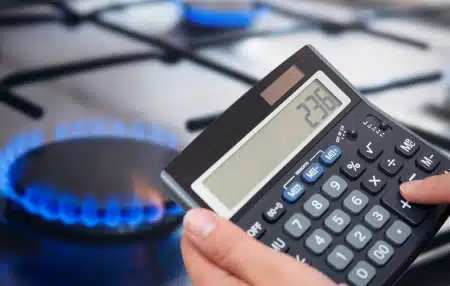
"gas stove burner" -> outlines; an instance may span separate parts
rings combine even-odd
[[[0,163],[0,188],[9,199],[35,221],[40,225],[45,223],[53,228],[63,226],[84,232],[120,234],[151,230],[165,224],[180,222],[183,214],[180,208],[167,197],[165,188],[159,178],[160,171],[176,154],[177,137],[156,125],[150,125],[143,123],[127,124],[121,121],[103,120],[96,120],[57,125],[53,132],[37,131],[27,132],[18,136],[3,150]]]
[[[214,29],[244,29],[250,27],[254,22],[266,9],[262,6],[256,5],[256,1],[248,0],[224,1],[217,0],[213,1],[209,0],[185,0],[183,3],[183,17],[186,22],[196,27]]]

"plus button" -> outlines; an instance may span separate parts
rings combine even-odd
[[[428,215],[431,208],[415,204],[408,201],[401,196],[399,188],[396,189],[388,190],[383,196],[381,200],[382,204],[389,210],[392,211],[401,217],[409,224],[413,226],[419,226],[425,219]]]

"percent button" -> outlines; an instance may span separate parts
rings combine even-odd
[[[356,180],[357,179],[363,174],[366,169],[366,167],[363,162],[362,162],[355,158],[356,159],[351,159],[344,164],[341,168],[341,172],[348,178],[352,180]]]

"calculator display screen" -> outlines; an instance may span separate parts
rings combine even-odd
[[[203,193],[203,197],[210,200],[210,204],[216,204],[225,212],[237,208],[255,189],[259,189],[271,173],[276,172],[278,167],[299,147],[310,141],[315,132],[319,131],[341,111],[343,106],[343,101],[329,90],[319,79],[315,79],[299,92],[292,94],[290,100],[285,106],[280,106],[280,110],[268,118],[264,124],[247,136],[248,138],[235,146],[231,152],[216,163],[214,167],[209,170],[197,184],[197,192]]]

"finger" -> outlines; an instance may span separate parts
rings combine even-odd
[[[201,255],[198,251],[192,244],[189,239],[183,236],[181,242],[182,253],[185,265],[190,278],[194,286],[208,286],[212,285],[225,286],[246,286],[247,284],[239,280],[235,277],[219,268],[213,264]]]
[[[427,178],[423,180],[412,181],[405,183],[400,186],[401,193],[404,198],[409,201],[414,203],[423,204],[446,204],[450,203],[450,173],[445,175],[435,176]]]
[[[186,236],[204,257],[214,264],[251,285],[286,285],[319,286],[337,285],[322,274],[311,267],[304,264],[299,263],[294,259],[284,254],[278,253],[249,236],[241,229],[227,220],[221,218],[208,210],[200,209],[195,209],[190,211],[186,214],[184,223]]]

